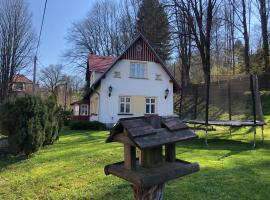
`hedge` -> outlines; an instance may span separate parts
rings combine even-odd
[[[39,150],[43,146],[51,144],[58,139],[59,135],[62,125],[61,114],[61,110],[52,99],[42,100],[40,97],[25,96],[21,97],[17,97],[8,101],[4,103],[0,106],[0,128],[4,135],[8,136],[9,143],[11,151],[15,154],[22,153],[29,155]]]
[[[70,129],[75,130],[106,130],[106,125],[100,122],[96,121],[91,121],[93,122],[87,121],[72,121],[69,123]]]

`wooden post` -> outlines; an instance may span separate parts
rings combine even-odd
[[[198,85],[196,85],[195,94],[195,99],[194,97],[195,102],[194,113],[194,120],[198,119],[197,118],[197,108],[198,104],[197,106],[198,102]]]
[[[175,147],[175,143],[171,144],[165,145],[165,160],[168,162],[175,162],[176,156]]]
[[[228,89],[228,106],[229,118],[230,122],[232,118],[232,114],[231,111],[232,113],[231,106],[231,87],[229,79],[227,83]],[[230,125],[229,133],[230,131],[230,137],[232,132],[232,127]]]
[[[158,147],[151,148],[149,149],[145,149],[141,151],[140,162],[141,167],[150,168],[156,165],[161,163],[163,158],[162,157],[162,146],[158,146]]]
[[[231,117],[232,115],[231,111],[232,113],[231,106],[231,86],[229,80],[228,83],[228,108],[229,116],[229,120],[233,119]]]
[[[162,200],[164,195],[164,185],[166,184],[159,184],[161,185],[157,185],[150,187],[147,188],[139,186],[131,185],[132,189],[133,189],[134,197],[135,200]]]
[[[128,144],[124,144],[124,162],[125,168],[130,169],[132,170],[136,168],[136,149],[135,147]]]

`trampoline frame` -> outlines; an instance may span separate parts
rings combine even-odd
[[[230,128],[230,136],[231,134],[231,127],[244,127],[249,126],[253,128],[253,135],[254,133],[253,142],[253,146],[255,149],[256,145],[256,127],[261,127],[262,133],[262,144],[264,141],[264,125],[266,125],[266,122],[257,120],[256,111],[256,103],[259,103],[261,107],[261,102],[256,102],[255,92],[258,92],[254,86],[254,80],[257,84],[257,76],[255,75],[250,74],[249,78],[251,94],[252,98],[252,109],[253,119],[251,120],[231,120],[231,96],[230,89],[231,87],[229,81],[228,83],[229,113],[229,120],[219,120],[215,121],[211,120],[208,119],[209,113],[209,104],[210,86],[211,82],[210,78],[210,74],[208,74],[206,85],[206,107],[205,120],[182,120],[186,123],[195,125],[197,124],[204,125],[206,126],[205,131],[205,144],[208,145],[208,126],[229,126]],[[184,90],[184,87],[183,76],[181,81],[182,85],[182,90],[180,96],[179,114],[179,118],[181,119],[182,111],[182,102]],[[196,111],[197,110],[195,106],[195,113]]]

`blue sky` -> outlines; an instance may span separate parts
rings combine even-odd
[[[63,63],[63,59],[61,56],[63,55],[63,51],[67,48],[67,44],[65,38],[67,35],[68,28],[70,28],[72,23],[80,20],[84,18],[94,2],[94,0],[48,0],[47,4],[47,8],[41,40],[38,57],[42,64],[38,63],[40,70],[43,66],[47,66],[51,64]],[[45,0],[26,0],[29,5],[29,9],[33,16],[33,25],[36,32],[38,35],[40,27]]]

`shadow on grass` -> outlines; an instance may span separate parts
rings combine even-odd
[[[104,134],[98,136],[98,132],[96,131],[76,130],[76,131],[68,129],[64,129],[60,135],[60,139],[53,144],[54,145],[49,145],[44,147],[37,152],[32,155],[34,156],[40,153],[41,154],[45,152],[50,156],[46,156],[46,158],[43,158],[41,162],[46,162],[51,161],[49,162],[57,161],[64,158],[70,159],[75,159],[79,156],[85,156],[89,155],[93,151],[99,150],[93,146],[93,143],[105,143],[105,139]],[[23,155],[18,155],[4,154],[0,156],[0,170],[24,160],[27,160],[27,157]],[[90,144],[88,148],[79,148],[86,144]]]
[[[15,156],[11,155],[1,155],[0,158],[0,171],[5,168],[9,166],[17,163],[27,159],[27,157],[23,155],[19,155]]]
[[[270,181],[269,176],[265,176],[270,166],[269,161],[257,161],[256,163],[244,162],[240,165],[238,164],[231,167],[210,167],[202,168],[199,172],[170,181],[166,183],[164,191],[165,196],[164,199],[176,200],[181,199],[205,200],[214,199],[238,199],[242,200],[261,199],[269,199],[270,195],[269,193]],[[103,189],[102,194],[94,196],[93,200],[111,199],[112,200],[132,199],[133,193],[128,182],[120,183],[112,186],[104,184],[102,188],[106,188],[106,190]],[[255,191],[254,188],[260,188]]]
[[[229,152],[223,155],[216,160],[221,160],[228,157],[247,151],[251,151],[261,149],[270,149],[270,141],[265,141],[263,144],[258,142],[256,148],[253,147],[253,143],[249,143],[237,140],[217,139],[208,139],[208,146],[205,145],[205,140],[204,138],[194,139],[196,140],[187,141],[178,144],[177,147],[179,147],[177,151],[177,154],[182,154],[188,152],[190,152],[190,150],[221,150],[221,151],[225,150],[229,151]],[[180,151],[183,147],[184,151]]]
[[[111,199],[124,200],[129,199],[133,199],[133,192],[131,186],[131,184],[127,182],[119,184],[113,186],[113,187],[108,188],[109,190],[110,191],[106,191],[105,194],[103,194],[99,195],[92,199],[98,200]]]

